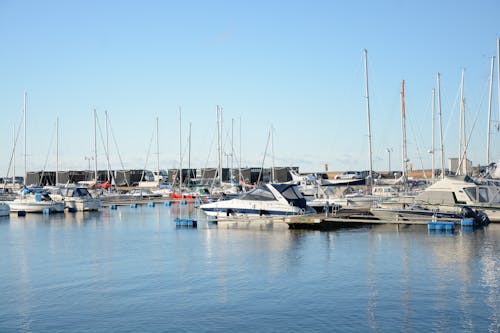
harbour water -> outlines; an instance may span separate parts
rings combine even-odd
[[[208,223],[194,207],[177,205],[149,207],[145,205],[135,208],[124,206],[112,211],[106,207],[99,213],[73,213],[2,218],[0,224],[0,332],[364,332],[428,332],[500,332],[500,223],[473,231],[457,229],[454,233],[431,232],[424,226],[398,227],[389,225],[327,231],[289,230],[286,224],[236,222]],[[175,217],[198,219],[198,228],[175,226]]]

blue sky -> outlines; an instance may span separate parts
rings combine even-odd
[[[327,162],[330,170],[369,169],[363,49],[368,49],[368,58],[374,170],[388,170],[387,148],[392,148],[391,168],[399,168],[401,158],[400,99],[401,81],[405,79],[406,93],[408,155],[415,168],[430,167],[431,129],[431,92],[436,84],[436,73],[440,71],[446,158],[458,155],[459,94],[461,70],[465,67],[466,126],[470,129],[474,123],[468,155],[475,165],[486,163],[487,104],[490,57],[496,55],[500,2],[495,0],[469,1],[11,1],[0,0],[0,97],[1,121],[0,174],[6,174],[12,152],[14,129],[22,122],[23,92],[28,93],[27,142],[28,170],[55,170],[55,121],[59,118],[59,169],[81,169],[89,167],[85,157],[93,155],[93,108],[97,110],[100,126],[104,131],[104,111],[108,112],[114,139],[109,138],[111,166],[120,169],[119,154],[126,168],[154,168],[156,164],[155,146],[149,148],[158,116],[160,127],[160,163],[162,168],[178,167],[179,161],[179,106],[182,111],[183,166],[187,166],[187,141],[189,122],[192,129],[191,166],[196,167],[216,166],[216,105],[223,106],[224,150],[230,152],[231,123],[234,118],[235,155],[239,155],[239,124],[241,119],[241,158],[243,166],[261,166],[270,127],[274,128],[274,149],[269,149],[265,164],[271,166],[273,150],[275,165],[298,166],[304,171],[322,170]],[[16,174],[23,173],[23,136],[21,131],[16,152]],[[492,135],[492,160],[500,158],[500,134],[495,130]],[[493,120],[499,120],[497,73],[495,69]],[[105,168],[102,141],[98,145],[99,168]]]

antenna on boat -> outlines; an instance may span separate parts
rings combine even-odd
[[[365,89],[366,95],[366,106],[368,125],[368,132],[369,154],[369,184],[370,188],[371,188],[373,184],[372,169],[373,171],[372,162],[372,145],[371,128],[370,111],[369,98],[368,75],[367,52],[366,48],[365,50],[364,48],[364,63],[365,71],[366,91]]]

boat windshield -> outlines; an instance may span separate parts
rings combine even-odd
[[[483,202],[485,203],[489,202],[488,188],[480,187],[479,189],[478,196],[479,202]]]
[[[303,208],[307,207],[306,206],[306,202],[304,198],[300,193],[298,190],[297,186],[285,184],[275,184],[273,185],[281,194],[291,205]]]
[[[240,198],[242,200],[250,200],[265,201],[269,201],[276,200],[275,197],[270,191],[267,187],[258,187],[248,192],[243,194]]]
[[[75,196],[82,197],[91,197],[91,195],[89,191],[85,188],[76,188],[75,191]]]
[[[282,192],[280,193],[288,200],[295,200],[301,198],[302,196],[298,193],[296,191],[297,188],[293,186],[290,186]]]
[[[467,195],[468,196],[470,200],[476,201],[476,193],[477,195],[476,188],[474,187],[470,188],[465,188],[464,190]]]
[[[476,201],[483,203],[488,203],[489,201],[488,188],[482,187],[469,187],[471,188],[466,188],[464,189],[466,193],[471,200]]]

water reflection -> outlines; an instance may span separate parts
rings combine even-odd
[[[242,319],[247,325],[247,331],[285,331],[284,327],[301,332],[310,328],[361,331],[499,331],[499,260],[500,224],[471,232],[457,230],[452,234],[429,233],[425,226],[404,226],[384,225],[375,227],[324,232],[317,231],[289,230],[286,224],[261,221],[229,221],[211,224],[201,212],[190,205],[144,207],[120,207],[95,213],[13,216],[7,221],[0,222],[0,251],[6,254],[0,264],[1,298],[12,300],[12,304],[0,306],[0,331],[9,325],[20,331],[42,331],[52,323],[80,325],[74,331],[97,331],[98,327],[78,320],[79,310],[93,317],[101,316],[120,330],[128,330],[120,325],[124,317],[145,322],[159,330],[194,331],[201,319],[208,331],[239,329]],[[177,229],[174,222],[176,217],[198,219],[198,228]],[[173,320],[180,326],[170,326]]]
[[[498,255],[500,248],[500,225],[490,225],[486,232],[486,239],[481,248],[482,253],[480,262],[481,276],[481,284],[486,290],[486,305],[490,310],[488,332],[498,332],[500,329],[500,280],[499,276],[500,268],[500,259]]]

